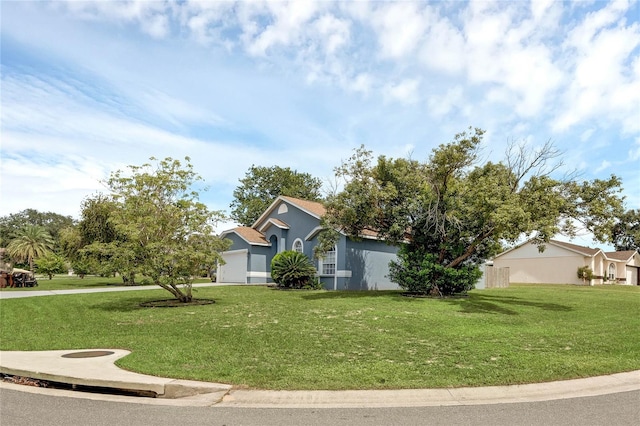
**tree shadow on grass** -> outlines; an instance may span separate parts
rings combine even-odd
[[[308,300],[344,299],[378,298],[386,298],[396,300],[409,300],[413,298],[403,296],[402,291],[394,290],[374,290],[368,291],[352,290],[330,291],[316,292],[302,295],[301,298]]]
[[[178,299],[166,298],[162,299],[154,298],[141,298],[126,298],[111,300],[93,305],[90,307],[97,309],[110,312],[130,312],[142,310],[169,308],[181,308],[207,306],[216,304],[214,299],[194,298],[194,303],[181,303],[176,300]]]
[[[463,313],[489,313],[511,315],[519,315],[520,311],[514,308],[519,307],[531,307],[549,311],[560,312],[568,312],[574,310],[570,306],[549,302],[539,302],[508,296],[504,296],[490,295],[474,293],[468,299],[444,299],[448,302],[456,306],[460,307]]]

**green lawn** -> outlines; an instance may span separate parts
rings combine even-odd
[[[195,289],[196,297],[216,299],[213,305],[173,308],[140,308],[139,302],[168,297],[168,292],[151,290],[141,292],[106,293],[0,300],[0,349],[5,350],[30,350],[108,348],[125,348],[134,352],[119,362],[120,367],[143,373],[178,378],[221,382],[256,388],[281,389],[367,389],[453,387],[525,383],[574,378],[640,369],[640,286],[599,286],[595,287],[518,285],[507,289],[472,291],[469,297],[450,300],[407,298],[396,292],[280,291],[264,287],[224,287]]]

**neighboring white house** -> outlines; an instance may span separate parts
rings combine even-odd
[[[545,250],[540,252],[537,245],[530,241],[523,243],[496,256],[493,260],[494,267],[509,268],[510,274],[510,282],[515,283],[583,284],[617,284],[640,285],[640,254],[635,250],[612,252],[605,252],[597,248],[591,248],[554,240],[545,244]],[[577,274],[578,269],[585,266],[589,267],[593,271],[594,279],[586,282],[579,278]]]

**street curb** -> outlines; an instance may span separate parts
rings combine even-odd
[[[416,407],[468,405],[482,405],[544,401],[604,395],[614,393],[640,390],[640,370],[595,377],[534,384],[500,386],[433,389],[370,390],[326,391],[299,391],[231,390],[218,405],[231,407],[264,408],[272,407],[287,408],[365,408]]]
[[[497,404],[531,402],[604,395],[614,393],[640,390],[640,370],[595,377],[552,382],[518,385],[435,389],[363,390],[330,391],[326,390],[304,391],[285,391],[234,389],[232,385],[157,377],[126,371],[116,366],[115,362],[131,352],[120,349],[89,349],[83,350],[31,351],[0,351],[0,373],[66,384],[155,394],[154,401],[163,400],[168,404],[179,403],[199,405],[203,404],[224,407],[269,408],[339,408],[412,407]],[[149,398],[129,397],[134,402]]]

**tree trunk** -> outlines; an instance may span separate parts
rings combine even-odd
[[[172,284],[164,284],[158,281],[155,281],[155,284],[168,291],[178,300],[183,303],[188,303],[192,301],[192,295],[190,291],[186,292],[181,291],[176,285]]]

